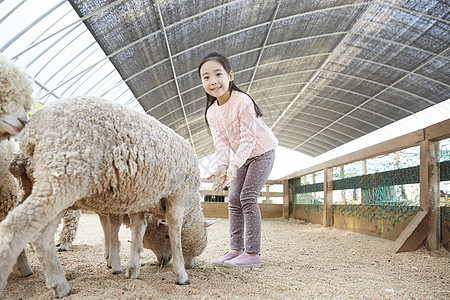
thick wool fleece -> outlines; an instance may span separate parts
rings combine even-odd
[[[20,147],[24,154],[31,157],[33,161],[35,182],[32,193],[22,204],[14,209],[0,225],[0,269],[5,270],[0,275],[0,294],[12,269],[12,263],[26,244],[41,230],[53,222],[62,211],[76,203],[76,208],[87,209],[100,214],[132,214],[149,213],[159,218],[163,218],[176,226],[169,228],[176,238],[171,240],[174,261],[173,267],[177,283],[184,284],[188,283],[187,274],[184,269],[178,230],[182,231],[181,222],[188,220],[202,220],[189,227],[189,234],[195,239],[206,239],[206,230],[200,205],[200,173],[196,156],[188,142],[172,130],[152,117],[102,99],[91,97],[80,97],[69,99],[62,99],[48,104],[42,109],[35,113],[20,134]],[[52,276],[47,279],[58,281],[51,283],[58,297],[69,294],[68,282],[58,277]],[[57,268],[60,275],[62,271],[60,263]],[[133,261],[133,266],[140,266]]]
[[[4,219],[10,210],[11,210],[18,205],[20,200],[18,183],[14,176],[10,173],[8,169],[9,163],[13,157],[15,149],[17,151],[17,147],[12,140],[4,140],[0,142],[0,222]]]
[[[10,113],[18,109],[21,104],[24,105],[25,110],[28,111],[33,108],[34,102],[31,97],[33,91],[31,82],[26,73],[21,70],[13,63],[4,56],[0,54],[0,114]]]
[[[65,182],[76,188],[81,199],[77,203],[77,207],[90,209],[100,213],[123,213],[152,212],[156,217],[163,218],[165,213],[160,204],[160,200],[173,196],[179,189],[191,192],[199,190],[200,182],[199,170],[196,157],[193,150],[187,141],[152,117],[145,114],[139,113],[99,98],[80,98],[62,99],[49,104],[34,114],[20,135],[20,147],[25,154],[32,157],[35,168],[35,179],[41,193],[55,193],[50,189],[58,181],[58,192],[65,193]],[[183,206],[190,207],[200,201],[191,197],[186,197],[190,203],[183,202]],[[106,205],[102,199],[121,199],[112,205]]]
[[[25,156],[20,150],[14,153],[13,159],[9,162],[9,171],[18,181],[22,196],[20,202],[24,201],[31,193],[34,182],[34,166],[30,157]],[[60,247],[59,251],[67,251],[68,249],[75,239],[78,228],[81,215],[81,211],[68,209],[64,214],[62,219],[63,221],[63,227],[60,233],[59,240]]]

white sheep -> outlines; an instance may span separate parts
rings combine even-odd
[[[53,288],[58,298],[71,294],[70,289],[53,246],[53,235],[62,212],[75,203],[77,208],[89,209],[99,214],[129,214],[131,219],[132,239],[130,258],[126,268],[126,278],[138,278],[140,270],[139,262],[146,222],[144,213],[150,213],[156,217],[167,220],[173,258],[173,269],[177,284],[188,284],[181,244],[182,238],[206,245],[207,233],[200,202],[200,175],[197,158],[190,144],[175,132],[152,117],[98,98],[91,97],[56,100],[35,113],[20,135],[20,147],[24,154],[32,157],[35,170],[35,182],[32,193],[23,203],[12,211],[0,225],[0,290],[2,292],[12,268],[12,263],[26,244],[39,234],[33,245],[39,258],[44,262],[47,286]]]
[[[104,255],[108,267],[113,268],[113,274],[120,274],[122,270],[120,262],[120,243],[118,235],[119,230],[122,223],[130,228],[130,220],[128,215],[120,216],[110,214],[106,215],[99,215],[104,233]],[[171,259],[171,250],[169,238],[168,227],[166,220],[162,220],[146,214],[147,225],[143,239],[143,247],[152,251],[160,264],[167,264]],[[34,169],[32,161],[30,157],[26,157],[22,152],[18,151],[14,155],[9,165],[9,171],[18,179],[23,191],[23,199],[25,199],[30,195],[34,181],[33,173]],[[74,241],[78,227],[81,214],[81,210],[72,210],[68,209],[63,216],[63,225],[57,246],[59,251],[67,251],[70,246]],[[194,267],[195,258],[202,253],[204,249],[203,245],[194,244],[190,245],[184,245],[185,242],[182,236],[182,243],[183,255],[186,260],[193,262],[188,267]],[[195,248],[188,248],[192,246]],[[188,258],[189,256],[194,258]]]
[[[34,102],[31,97],[33,91],[31,82],[25,72],[19,69],[19,67],[13,63],[4,56],[0,54],[0,142],[2,142],[0,153],[0,157],[2,168],[0,172],[0,221],[4,219],[9,211],[18,204],[19,198],[17,184],[7,170],[8,162],[12,155],[10,151],[15,143],[10,138],[18,134],[28,119],[27,112],[33,108]],[[22,251],[17,261],[17,266],[22,276],[28,276],[33,273],[29,265],[24,251]]]
[[[9,163],[8,170],[19,182],[19,188],[22,192],[22,201],[26,199],[31,193],[34,182],[34,175],[33,177],[34,167],[31,158],[26,156],[20,151],[16,151]],[[75,210],[67,209],[62,218],[63,222],[63,226],[59,236],[59,241],[56,247],[59,247],[58,252],[67,251],[73,243],[75,239],[78,228],[81,215],[81,210]]]
[[[18,147],[13,140],[6,139],[1,141],[0,142],[0,221],[2,221],[12,209],[18,205],[21,199],[20,191],[18,183],[11,173],[8,170],[9,163]],[[21,276],[25,277],[29,276],[33,273],[31,268],[29,265],[25,250],[23,250],[17,259],[16,266]]]
[[[33,108],[34,102],[31,97],[32,91],[32,86],[28,76],[13,63],[4,56],[0,54],[0,140],[7,139],[18,134],[28,119],[27,112]]]

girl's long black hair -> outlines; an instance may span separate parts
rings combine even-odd
[[[201,78],[200,70],[203,64],[207,62],[213,60],[221,64],[224,68],[227,73],[231,73],[231,67],[228,59],[224,56],[216,52],[213,52],[204,57],[201,62],[198,68],[198,73]],[[235,85],[234,81],[231,81],[229,87],[230,91],[238,91],[243,93],[250,97],[253,102],[255,111],[257,117],[262,117],[263,113],[252,98],[250,96]],[[208,131],[211,135],[208,119],[207,121],[207,112],[209,108],[217,99],[206,92],[206,102],[205,117],[205,121],[207,125]]]

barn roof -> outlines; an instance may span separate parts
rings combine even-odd
[[[197,71],[200,60],[208,53],[218,51],[229,58],[234,71],[237,85],[253,97],[264,113],[264,121],[274,132],[282,146],[314,157],[450,98],[450,5],[448,1],[356,0],[301,1],[291,0],[266,1],[246,0],[229,1],[203,0],[188,1],[174,0],[127,0],[53,1],[40,13],[33,12],[34,20],[22,20],[21,26],[11,27],[18,14],[33,10],[31,0],[19,5],[7,0],[0,3],[0,32],[8,28],[9,36],[0,39],[0,50],[27,67],[29,74],[35,78],[42,105],[51,97],[59,98],[82,93],[102,96],[150,114],[191,142],[199,158],[213,153],[214,148],[204,122],[205,96]],[[60,61],[52,72],[46,72],[55,61]],[[87,43],[80,39],[84,35],[92,37]]]

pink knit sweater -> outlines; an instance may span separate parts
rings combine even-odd
[[[207,110],[207,117],[214,142],[216,157],[218,165],[224,165],[228,166],[234,164],[239,168],[244,164],[247,159],[260,155],[268,151],[273,149],[278,145],[278,141],[272,132],[270,128],[266,125],[261,117],[257,117],[252,100],[246,94],[236,91],[232,91],[230,98],[225,104],[219,106],[217,101]],[[234,154],[234,158],[230,161],[230,148]]]

